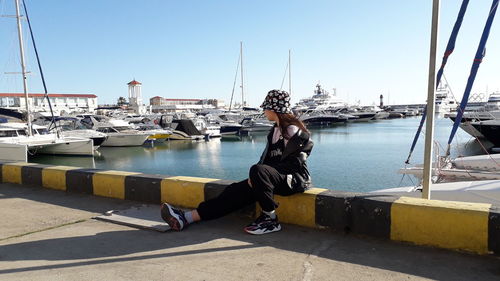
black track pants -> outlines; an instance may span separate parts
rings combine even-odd
[[[287,176],[278,172],[274,167],[262,164],[256,164],[251,167],[249,175],[253,187],[250,187],[246,179],[240,182],[234,183],[230,185],[217,197],[200,203],[197,210],[202,220],[207,220],[221,217],[237,210],[255,202],[258,202],[264,211],[271,211],[275,209],[277,205],[273,198],[274,194],[286,196],[295,193],[289,186],[287,182]]]

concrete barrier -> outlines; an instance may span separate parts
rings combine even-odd
[[[449,249],[462,250],[482,254],[492,253],[500,255],[500,209],[490,204],[470,203],[421,199],[378,194],[343,192],[317,188],[312,188],[303,193],[286,197],[276,196],[276,200],[279,204],[277,212],[281,222],[316,228],[325,228],[348,232],[357,234]],[[200,202],[216,197],[233,181],[205,178],[144,174],[140,173],[61,166],[54,166],[20,162],[21,163],[0,163],[0,182],[4,182],[36,186],[79,193],[158,204],[165,202],[182,207],[195,208]]]

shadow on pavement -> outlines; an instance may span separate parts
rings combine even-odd
[[[102,232],[92,235],[55,238],[42,240],[0,245],[0,261],[44,260],[51,261],[67,261],[64,263],[0,270],[0,274],[100,264],[110,264],[119,262],[170,257],[187,257],[196,254],[245,250],[264,251],[269,247],[337,261],[383,269],[432,279],[447,280],[500,280],[500,261],[497,257],[473,255],[444,250],[413,246],[394,242],[337,233],[330,231],[312,229],[289,225],[284,225],[284,229],[280,232],[262,236],[252,236],[243,232],[242,228],[250,219],[235,214],[221,219],[194,224],[183,231],[162,233],[123,227],[127,230]],[[115,208],[126,208],[136,203],[128,201],[115,200],[85,195],[77,195],[48,190],[3,188],[0,193],[7,197],[16,197],[95,212],[102,212]],[[197,244],[197,250],[181,248]],[[101,224],[104,222],[88,221],[82,224]],[[204,243],[219,240],[216,247],[212,243],[204,245]],[[79,223],[69,227],[81,227]],[[153,253],[161,249],[162,253]]]

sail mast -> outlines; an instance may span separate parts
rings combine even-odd
[[[289,60],[288,65],[289,65],[288,69],[289,75],[289,93],[290,97],[292,93],[291,84],[291,51],[289,48]]]
[[[32,135],[31,126],[31,119],[29,99],[28,93],[27,76],[26,68],[25,63],[24,50],[22,32],[21,19],[19,5],[19,0],[15,0],[16,12],[17,25],[19,42],[20,50],[20,56],[22,72],[23,80],[23,86],[25,97],[26,108],[27,114],[28,135],[30,136]]]
[[[433,140],[434,126],[435,103],[436,63],[436,58],[439,18],[440,0],[433,0],[431,34],[428,81],[427,111],[426,130],[425,140],[424,159],[423,182],[423,189],[422,198],[427,199],[431,199],[431,193],[432,163]]]
[[[245,106],[244,91],[244,83],[243,66],[243,44],[241,40],[240,43],[240,55],[241,73],[241,87],[242,107]]]

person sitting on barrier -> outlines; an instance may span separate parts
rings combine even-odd
[[[251,234],[264,234],[282,230],[275,211],[278,205],[274,200],[274,194],[285,196],[303,192],[311,186],[311,178],[307,167],[306,160],[310,154],[314,144],[310,139],[310,133],[302,122],[290,110],[290,96],[286,91],[276,90],[270,90],[261,106],[268,120],[274,121],[275,125],[267,136],[267,144],[259,162],[251,167],[249,173],[249,178],[242,181],[230,184],[218,197],[200,203],[197,209],[185,212],[166,203],[161,205],[161,217],[169,224],[172,229],[179,231],[185,228],[189,224],[202,220],[208,220],[218,218],[256,202],[261,206],[262,213],[256,220],[245,227],[244,231]]]

